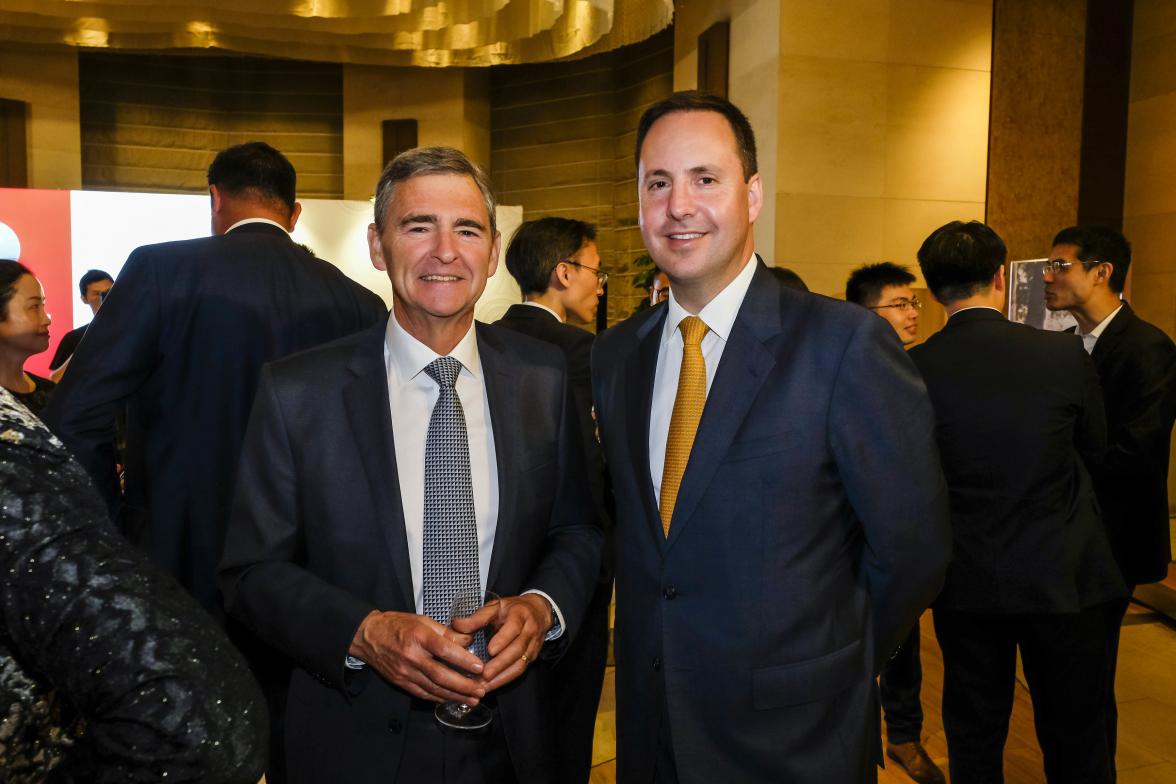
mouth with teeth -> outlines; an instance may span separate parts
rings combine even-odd
[[[676,233],[670,233],[668,236],[670,240],[677,241],[688,241],[701,238],[705,234],[701,232],[678,232]]]
[[[434,274],[432,275],[424,275],[420,276],[420,280],[428,282],[437,282],[446,283],[457,282],[461,280],[459,276]]]

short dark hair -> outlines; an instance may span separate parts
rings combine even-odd
[[[8,306],[15,291],[17,281],[25,275],[33,275],[29,269],[19,262],[14,260],[2,259],[0,263],[0,321],[6,320]]]
[[[715,112],[725,117],[733,132],[745,182],[758,172],[755,137],[750,123],[742,111],[725,98],[697,91],[679,91],[649,107],[640,118],[635,145],[635,165],[639,168],[642,145],[650,129],[657,120],[666,115],[679,112]]]
[[[379,232],[384,231],[386,214],[392,202],[395,186],[399,183],[418,176],[448,174],[470,177],[477,186],[487,210],[491,236],[497,232],[496,215],[496,203],[490,181],[484,170],[459,150],[449,147],[436,146],[410,149],[397,155],[385,168],[378,182],[375,199],[374,222]]]
[[[225,149],[218,153],[209,167],[207,176],[209,185],[215,185],[219,191],[232,196],[247,197],[282,205],[288,213],[292,213],[295,205],[296,172],[289,160],[280,152],[264,142],[252,141]]]
[[[109,281],[113,283],[114,279],[110,274],[102,270],[96,269],[91,269],[82,276],[79,281],[79,290],[80,294],[83,298],[86,296],[88,287],[95,283],[103,281]]]
[[[878,303],[885,288],[892,286],[908,286],[915,282],[916,278],[906,267],[887,261],[864,265],[854,270],[849,276],[846,286],[846,300],[866,307],[872,307]]]
[[[1077,257],[1088,270],[1100,261],[1112,264],[1112,272],[1108,282],[1109,288],[1118,295],[1122,293],[1131,261],[1131,245],[1122,233],[1110,227],[1102,225],[1068,227],[1059,232],[1054,238],[1052,246],[1066,244],[1078,246]]]
[[[1007,248],[1002,239],[988,226],[978,221],[953,221],[935,230],[922,244],[917,255],[920,267],[929,288],[937,300],[945,305],[970,297],[990,286],[994,277],[1007,258]]]
[[[588,242],[595,240],[596,230],[592,225],[582,221],[558,217],[546,217],[522,223],[511,239],[505,254],[506,268],[519,284],[524,294],[541,293],[549,288],[551,272],[562,261],[567,261]]]
[[[803,291],[809,291],[807,286],[799,275],[791,269],[775,266],[768,266],[766,270],[771,274],[784,286]]]

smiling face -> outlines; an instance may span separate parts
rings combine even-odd
[[[896,305],[907,305],[915,300],[915,294],[909,285],[890,285],[883,288],[878,300],[874,307],[874,312],[886,319],[895,330],[904,346],[908,346],[917,340],[919,311],[912,307],[885,307]]]
[[[473,178],[449,173],[416,176],[397,184],[385,216],[383,233],[372,223],[368,231],[369,251],[374,267],[387,272],[393,286],[395,318],[404,329],[438,353],[445,354],[464,336],[473,320],[474,305],[497,266],[500,237],[491,232],[486,205]]]
[[[0,347],[17,355],[30,356],[47,350],[49,344],[51,319],[45,309],[45,297],[40,283],[31,275],[25,274],[17,280],[6,310],[5,317],[0,323]]]
[[[761,182],[758,173],[745,181],[734,132],[725,118],[714,111],[694,111],[669,113],[654,122],[643,142],[639,158],[638,179],[641,231],[645,245],[658,267],[668,274],[676,300],[690,311],[696,313],[738,275],[754,249],[752,227],[762,204]]]

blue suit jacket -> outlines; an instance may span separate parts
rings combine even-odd
[[[383,351],[385,324],[265,367],[246,437],[220,582],[229,612],[294,660],[285,725],[290,782],[385,782],[394,780],[405,738],[403,731],[411,697],[367,668],[352,679],[345,676],[344,661],[359,622],[372,610],[416,612],[397,471]],[[559,606],[567,626],[560,643],[549,643],[543,655],[554,654],[574,636],[596,583],[603,539],[584,477],[584,464],[561,352],[557,348],[503,328],[478,323],[476,330],[495,439],[499,497],[498,522],[486,588],[506,597],[533,588],[546,592]],[[545,665],[539,665],[498,692],[499,712],[519,782],[553,782]]]
[[[659,716],[668,715],[679,777],[684,782],[857,782],[874,780],[879,743],[874,674],[940,588],[950,549],[946,499],[926,391],[888,323],[862,308],[781,286],[760,263],[730,334],[712,385],[681,486],[668,539],[663,538],[649,472],[648,429],[654,374],[666,306],[654,307],[598,337],[593,357],[594,400],[617,499],[617,608],[616,623],[618,783],[649,782],[654,770]]]

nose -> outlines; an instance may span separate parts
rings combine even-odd
[[[1042,272],[1043,276],[1043,280],[1047,283],[1053,282],[1054,278],[1053,271],[1049,267],[1045,267]]]
[[[667,201],[667,211],[668,215],[676,220],[680,220],[694,214],[692,194],[687,186],[670,186],[670,191]]]
[[[456,241],[450,232],[441,231],[437,233],[437,240],[433,251],[433,255],[443,262],[448,263],[454,261],[457,257]]]

